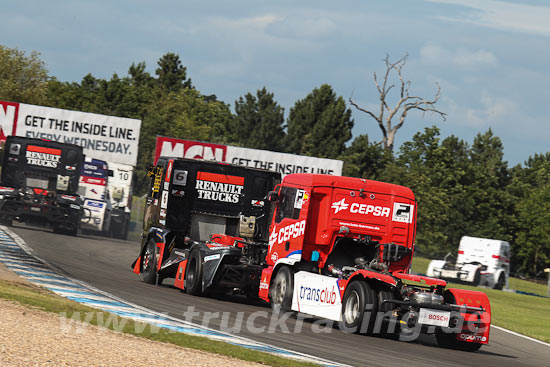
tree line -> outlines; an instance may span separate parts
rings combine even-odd
[[[456,253],[460,237],[466,235],[506,240],[512,244],[512,273],[539,276],[550,263],[550,184],[550,153],[536,154],[527,158],[524,164],[511,167],[503,159],[503,146],[501,141],[490,129],[477,135],[471,144],[453,135],[442,139],[438,128],[433,126],[420,131],[394,151],[392,143],[375,141],[367,134],[351,137],[354,124],[350,107],[328,84],[321,84],[293,105],[285,118],[285,111],[266,87],[247,93],[234,102],[233,108],[213,95],[204,95],[193,83],[177,54],[167,53],[158,60],[154,75],[147,72],[145,62],[133,63],[125,76],[112,75],[111,79],[101,79],[88,74],[79,82],[62,82],[49,74],[37,53],[26,54],[18,50],[0,46],[0,99],[138,119],[142,120],[134,192],[141,195],[145,189],[145,170],[152,162],[156,136],[160,135],[326,158],[344,160],[344,175],[390,182],[410,187],[416,195],[418,206],[416,249],[418,254],[431,258],[442,258],[447,252]],[[434,100],[419,99],[408,102],[409,82],[405,82],[401,73],[405,58],[393,63],[386,57],[386,66],[397,71],[402,88],[400,97],[405,108],[414,102],[417,110],[430,110],[443,117],[444,113],[433,107],[439,96],[439,85]],[[374,74],[376,86],[386,96],[391,86],[384,81],[380,86]],[[364,112],[354,101],[349,99],[350,105]],[[380,123],[383,115],[370,115]],[[386,102],[381,97],[381,111]]]

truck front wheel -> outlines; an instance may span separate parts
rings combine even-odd
[[[346,332],[371,334],[374,326],[378,303],[377,294],[369,285],[366,281],[360,280],[355,280],[350,283],[344,294],[342,304],[342,321],[341,325]]]
[[[185,281],[185,289],[187,293],[191,295],[198,296],[202,295],[203,291],[202,287],[203,269],[203,263],[201,254],[198,249],[193,249],[190,254],[186,268]]]
[[[277,273],[271,285],[270,292],[270,299],[272,308],[275,313],[283,313],[291,311],[292,299],[293,294],[294,278],[292,270],[287,266],[282,266]]]
[[[142,261],[141,268],[142,273],[144,282],[151,284],[156,284],[156,275],[157,260],[156,256],[157,248],[156,243],[150,238],[147,243],[145,251],[142,257]]]

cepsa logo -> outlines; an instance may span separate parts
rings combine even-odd
[[[349,207],[349,212],[353,214],[371,215],[376,216],[389,217],[391,210],[389,207],[370,205],[371,204],[355,203],[350,204],[345,202],[345,197],[342,200],[332,203],[331,208],[334,209],[335,215],[341,211],[346,211]]]
[[[301,300],[305,300],[314,302],[318,302],[324,304],[329,304],[334,305],[337,300],[337,296],[336,291],[334,285],[330,291],[328,287],[323,289],[314,287],[301,286],[300,288],[299,297]]]
[[[196,182],[195,188],[197,191],[198,199],[226,202],[229,203],[238,203],[242,194],[244,187],[244,177],[236,176],[232,176],[214,173],[204,172],[198,172]]]
[[[57,168],[59,161],[61,157],[61,150],[57,149],[44,147],[29,145],[27,148],[26,154],[27,164],[34,165],[51,168]]]
[[[274,245],[293,239],[297,238],[304,235],[305,231],[305,219],[286,226],[279,229],[278,232],[275,229],[270,235],[269,243],[270,249]]]

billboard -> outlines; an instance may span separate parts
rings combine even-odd
[[[5,141],[7,135],[15,135],[24,137],[45,139],[65,143],[72,143],[83,147],[84,153],[89,157],[115,163],[125,164],[135,166],[137,162],[137,157],[141,120],[125,118],[68,110],[11,102],[0,101],[0,142]]]
[[[276,152],[225,145],[201,142],[161,136],[157,136],[154,163],[155,164],[160,156],[178,157],[196,159],[214,160],[243,166],[270,170],[281,173],[282,176],[293,173],[316,173],[336,175],[342,175],[343,162],[338,160],[312,157]]]

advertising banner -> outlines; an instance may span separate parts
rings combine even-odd
[[[136,166],[141,120],[132,119],[75,111],[17,103],[0,101],[0,141],[5,141],[6,136],[13,135],[50,140],[65,143],[70,143],[82,146],[85,154],[89,157],[115,163],[127,164],[132,166]]]
[[[154,163],[155,164],[160,156],[213,160],[243,166],[255,168],[265,169],[278,172],[283,176],[293,173],[315,173],[337,175],[342,175],[343,162],[338,160],[312,157],[276,152],[201,142],[161,136],[157,136]]]

